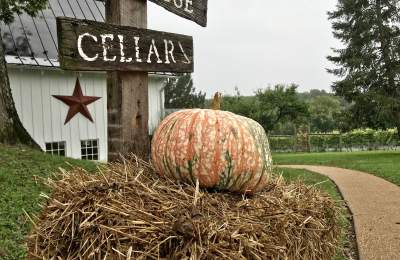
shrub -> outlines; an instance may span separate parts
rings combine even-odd
[[[277,152],[289,152],[293,151],[295,143],[295,139],[294,136],[289,136],[291,135],[287,136],[271,136],[269,139],[271,150]]]
[[[356,129],[350,132],[344,133],[333,132],[331,133],[318,133],[310,134],[309,139],[312,152],[338,151],[370,150],[389,149],[397,149],[400,145],[400,140],[396,129],[383,130],[363,129]],[[277,152],[294,152],[294,136],[271,136],[270,139],[272,151]]]
[[[330,134],[314,134],[310,135],[310,139],[311,151],[319,152],[332,151],[339,151],[341,147],[341,138],[340,134],[337,134],[334,133]]]

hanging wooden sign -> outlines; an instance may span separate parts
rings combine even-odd
[[[206,28],[207,22],[207,12],[208,0],[149,0],[163,7],[169,11],[177,15],[187,19],[193,21],[202,26]]]
[[[193,38],[190,36],[175,34],[131,27],[78,19],[62,17],[57,17],[57,26],[60,66],[62,69],[80,71],[138,71],[161,72],[193,72]]]

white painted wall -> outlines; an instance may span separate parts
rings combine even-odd
[[[9,72],[10,84],[17,111],[24,126],[38,144],[45,150],[45,143],[64,141],[66,142],[66,156],[74,158],[81,158],[81,140],[94,139],[99,139],[99,161],[107,161],[107,110],[106,75],[98,73],[80,73],[80,81],[83,93],[85,95],[102,97],[101,99],[89,105],[88,108],[93,118],[94,124],[78,113],[71,121],[64,125],[65,120],[69,107],[51,95],[72,95],[74,89],[77,74],[73,72],[62,71],[55,69],[44,69],[21,66],[17,68],[9,68]]]
[[[84,95],[101,97],[102,98],[87,106],[94,120],[94,124],[80,114],[77,114],[71,121],[64,125],[65,120],[69,107],[51,95],[72,95],[75,85],[76,78],[78,74],[74,72],[64,71],[57,69],[50,69],[20,66],[9,66],[8,70],[12,92],[17,111],[24,126],[38,144],[45,150],[45,143],[52,142],[66,141],[66,156],[79,159],[81,158],[80,141],[90,139],[99,139],[99,161],[107,161],[107,106],[106,73],[101,73],[85,72],[79,73],[82,90]],[[163,89],[165,77],[151,74],[149,82],[149,130],[151,134],[159,124],[163,111],[164,105],[164,98]]]
[[[163,118],[164,112],[164,99],[165,101],[164,88],[166,79],[165,76],[152,75],[149,79],[149,133],[151,136],[160,123]]]

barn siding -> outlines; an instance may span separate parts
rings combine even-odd
[[[15,68],[11,67],[9,71],[10,84],[17,111],[24,126],[41,148],[45,151],[45,143],[66,141],[66,156],[74,158],[81,158],[80,140],[99,139],[99,160],[103,161],[107,161],[107,125],[106,110],[107,98],[106,89],[106,75],[99,73],[80,73],[80,81],[84,95],[91,95],[103,97],[101,99],[89,105],[88,108],[94,119],[95,123],[92,123],[80,114],[76,115],[70,122],[64,125],[64,123],[69,107],[60,101],[51,96],[54,95],[72,95],[75,85],[77,73],[51,69],[24,68],[26,67]]]
[[[74,158],[81,158],[80,140],[99,139],[99,161],[107,161],[107,103],[106,74],[102,73],[88,73],[90,72],[79,73],[83,94],[89,96],[98,96],[102,98],[89,105],[88,108],[93,118],[95,123],[92,123],[80,114],[78,114],[68,123],[65,126],[64,123],[69,107],[60,101],[51,96],[54,95],[72,95],[75,85],[77,73],[55,69],[48,69],[25,67],[14,67],[10,66],[9,71],[10,84],[17,111],[24,126],[44,151],[46,142],[53,142],[66,141],[66,156]],[[163,111],[164,98],[163,95],[164,77],[160,76],[152,75],[149,81],[149,130],[151,134],[159,124]]]
[[[161,120],[163,116],[164,110],[164,88],[165,78],[157,76],[154,76],[150,78],[149,89],[149,129],[150,135],[152,135],[154,131],[155,131]]]

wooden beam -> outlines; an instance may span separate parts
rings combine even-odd
[[[108,72],[108,84],[107,88],[108,98],[107,110],[108,110],[108,152],[109,162],[118,159],[120,153],[124,155],[134,153],[144,159],[148,159],[150,151],[150,143],[148,129],[149,106],[148,97],[148,72]],[[106,22],[119,25],[131,26],[141,28],[147,28],[147,0],[106,0]]]

